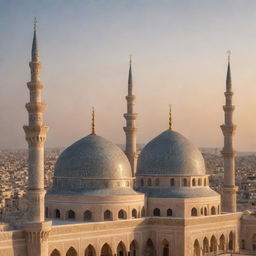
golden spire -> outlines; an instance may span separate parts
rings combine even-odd
[[[96,135],[95,130],[95,115],[94,106],[92,109],[92,130],[91,135]]]
[[[172,130],[172,115],[171,110],[171,106],[170,104],[169,115],[169,130]]]

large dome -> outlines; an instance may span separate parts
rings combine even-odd
[[[130,164],[126,156],[118,146],[100,136],[94,135],[90,135],[81,139],[65,149],[58,159],[55,167],[53,189],[52,187],[52,192],[67,192],[67,191],[88,193],[89,191],[107,189],[117,189],[118,191],[122,188],[130,189],[132,182],[132,176]]]
[[[200,151],[187,139],[183,136],[177,132],[171,130],[167,130],[149,142],[143,149],[139,157],[138,162],[137,175],[205,175],[205,167],[204,160]]]

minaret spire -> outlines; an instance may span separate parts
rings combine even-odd
[[[31,72],[31,81],[26,84],[30,92],[30,101],[25,105],[29,115],[28,125],[23,126],[25,132],[29,150],[28,151],[29,156],[28,159],[28,186],[27,197],[29,205],[28,219],[24,226],[24,232],[25,230],[28,252],[28,256],[32,256],[36,255],[40,256],[44,256],[48,255],[48,237],[51,226],[51,221],[45,221],[45,207],[44,200],[46,192],[44,188],[44,145],[48,128],[43,122],[43,113],[47,105],[42,102],[41,96],[42,92],[43,84],[40,80],[41,63],[39,59],[36,32],[36,22],[34,22],[34,34],[32,48],[32,56],[31,61],[29,64]],[[40,238],[44,237],[44,239]]]
[[[125,132],[126,136],[126,145],[125,152],[128,158],[131,165],[133,176],[135,176],[135,174],[137,166],[137,159],[138,155],[137,153],[137,149],[136,132],[137,134],[136,121],[137,115],[134,111],[135,99],[136,98],[134,94],[133,93],[133,87],[132,66],[132,55],[130,55],[129,65],[128,86],[128,95],[126,96],[127,104],[127,112],[124,116],[126,120],[126,126],[123,128]]]
[[[228,63],[226,81],[226,91],[225,93],[226,103],[223,107],[225,114],[225,123],[221,127],[224,137],[224,146],[222,152],[223,157],[224,161],[224,174],[223,197],[223,210],[226,212],[237,212],[236,192],[238,188],[235,184],[235,155],[236,153],[233,148],[233,137],[236,127],[233,123],[233,112],[235,108],[232,104],[232,96],[233,96],[231,79],[230,56],[230,51],[228,51]]]
[[[32,46],[31,55],[31,60],[35,62],[39,61],[39,52],[37,40],[37,20],[35,16],[34,19],[34,33]]]
[[[96,135],[95,128],[95,111],[93,107],[92,112],[92,130],[91,135]]]
[[[172,128],[172,115],[171,106],[170,104],[169,113],[169,129],[171,132]]]

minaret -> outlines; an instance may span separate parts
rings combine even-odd
[[[236,153],[233,148],[233,137],[236,127],[233,123],[232,118],[233,120],[233,112],[235,108],[232,104],[232,96],[233,96],[231,79],[230,60],[230,52],[228,52],[228,64],[226,82],[226,91],[225,93],[226,103],[223,107],[225,114],[225,123],[221,127],[224,137],[224,146],[222,152],[223,157],[224,161],[224,174],[223,197],[223,212],[237,212],[236,197],[237,187],[235,184],[235,155]]]
[[[126,96],[127,104],[127,112],[124,116],[126,120],[126,127],[123,128],[125,132],[126,136],[126,145],[125,152],[130,162],[133,176],[135,176],[137,164],[137,159],[138,155],[137,153],[136,136],[137,130],[135,122],[136,122],[137,115],[134,111],[135,99],[136,98],[134,94],[133,93],[133,86],[132,69],[132,65],[131,56],[130,58],[130,63],[128,81],[128,95]]]
[[[37,24],[35,19],[34,26],[34,33],[31,56],[31,61],[29,64],[31,72],[31,81],[26,84],[30,92],[30,102],[26,104],[26,108],[29,114],[29,118],[28,125],[23,127],[26,135],[26,139],[28,143],[28,171],[29,171],[27,196],[29,205],[28,219],[26,224],[24,226],[26,237],[28,252],[29,256],[35,255],[42,256],[48,255],[48,246],[47,239],[51,226],[51,222],[45,222],[45,211],[44,198],[46,192],[44,188],[44,144],[46,139],[46,135],[49,127],[43,124],[43,113],[47,105],[41,102],[41,96],[43,85],[40,79],[41,61],[40,63],[37,40]]]

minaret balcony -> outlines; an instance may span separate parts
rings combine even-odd
[[[42,89],[44,86],[42,82],[40,81],[31,81],[27,83],[27,87],[31,90]]]
[[[25,105],[28,112],[31,113],[40,113],[44,112],[47,106],[45,103],[39,103],[41,102],[32,103],[30,102]]]
[[[138,115],[137,113],[125,113],[124,116],[126,120],[136,120],[136,119]]]
[[[124,131],[128,133],[132,133],[137,131],[137,128],[135,127],[123,127]]]
[[[222,130],[224,136],[232,136],[234,133],[236,129],[236,125],[233,124],[229,125],[223,124],[225,125],[222,125],[220,126]]]
[[[235,106],[231,105],[225,105],[224,104],[223,109],[226,113],[226,111],[229,112],[227,111],[232,112],[235,110]]]

